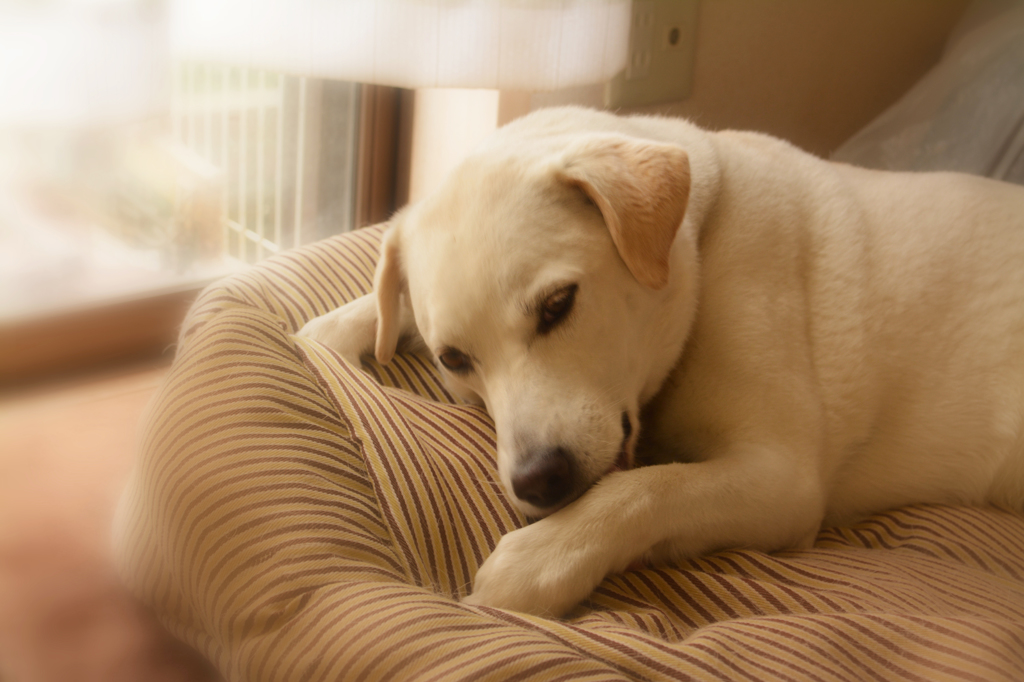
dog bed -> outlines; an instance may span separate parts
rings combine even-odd
[[[853,527],[821,531],[814,549],[773,554],[740,550],[723,552],[677,566],[658,566],[608,577],[566,620],[552,620],[459,603],[475,572],[504,533],[525,523],[496,480],[494,428],[484,409],[455,402],[426,355],[401,354],[387,366],[354,367],[314,341],[293,336],[305,321],[370,291],[381,228],[367,228],[290,252],[206,289],[185,321],[174,366],[148,413],[140,456],[120,512],[121,568],[127,583],[175,634],[204,653],[229,680],[712,680],[1024,680],[1024,517],[996,509],[919,506],[883,512]]]

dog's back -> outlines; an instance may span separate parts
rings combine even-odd
[[[713,135],[722,165],[722,181],[714,210],[701,229],[702,290],[698,316],[676,379],[676,396],[661,397],[659,426],[668,431],[658,442],[699,444],[708,424],[723,423],[722,414],[746,409],[743,418],[725,417],[724,422],[762,421],[750,428],[789,428],[791,438],[820,442],[820,474],[828,490],[826,523],[839,522],[887,507],[922,501],[987,502],[1024,509],[1024,188],[960,174],[893,174],[828,163],[764,135],[727,132]],[[761,411],[760,400],[743,394],[763,396],[774,405]]]

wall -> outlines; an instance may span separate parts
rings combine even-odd
[[[890,105],[940,58],[946,39],[970,3],[966,0],[701,0],[692,94],[686,101],[630,111],[688,117],[707,127],[750,129],[776,134],[818,154],[827,154]],[[603,104],[603,85],[555,93],[535,93],[530,104],[535,109],[559,103]]]
[[[825,156],[895,101],[940,58],[947,37],[971,2],[967,0],[701,0],[692,91],[687,100],[629,111],[687,117],[708,128],[754,129],[783,137],[814,153]],[[603,108],[603,84],[550,93],[511,93],[481,90],[417,90],[412,125],[408,197],[412,202],[430,192],[490,131],[528,110],[571,103]]]

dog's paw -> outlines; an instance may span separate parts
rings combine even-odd
[[[374,296],[370,294],[362,297],[338,309],[309,321],[297,332],[298,336],[306,337],[319,342],[335,351],[349,362],[359,367],[362,355],[372,352],[374,345],[377,322]]]
[[[600,555],[599,548],[577,541],[568,541],[564,534],[559,532],[555,518],[549,518],[505,535],[499,542],[494,551],[481,567],[474,580],[473,592],[462,600],[465,604],[496,607],[546,617],[560,617],[589,595],[607,573],[607,563]]]

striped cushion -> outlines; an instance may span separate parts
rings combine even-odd
[[[496,482],[493,424],[480,408],[456,404],[426,357],[408,354],[361,372],[315,342],[291,335],[305,322],[369,290],[381,232],[374,227],[297,250],[209,288],[184,324],[177,360],[149,414],[140,460],[121,508],[122,567],[128,583],[173,632],[205,653],[230,680],[566,680],[571,679],[1024,680],[1024,518],[990,508],[914,507],[882,513],[852,528],[825,530],[812,550],[772,554],[731,550],[678,566],[653,568],[610,577],[568,619],[556,621],[458,604],[476,570],[503,533],[525,523]]]

